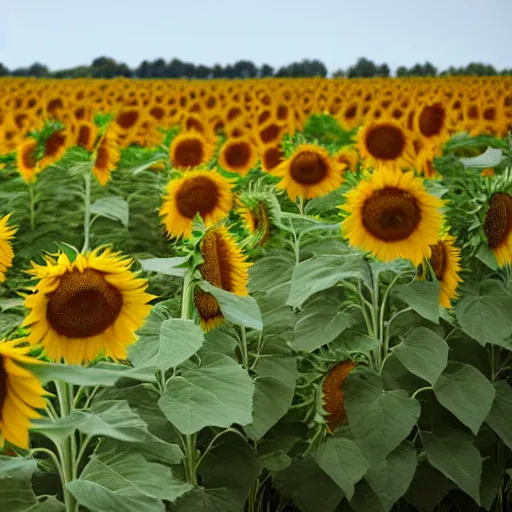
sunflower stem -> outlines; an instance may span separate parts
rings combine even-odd
[[[186,478],[187,478],[187,482],[195,486],[199,483],[197,481],[196,470],[196,451],[195,434],[190,435],[185,435],[185,444],[186,452],[184,461]]]
[[[184,276],[183,283],[182,299],[181,314],[181,319],[191,319],[193,310],[194,290],[192,283],[192,272],[188,269]]]
[[[89,243],[91,220],[91,213],[90,209],[91,205],[91,176],[90,172],[86,172],[84,176],[84,244],[81,252],[84,253],[89,249]]]
[[[77,503],[74,497],[67,488],[68,483],[76,479],[76,469],[75,465],[76,457],[76,441],[75,432],[71,436],[63,441],[60,452],[63,477],[62,485],[66,509],[66,512],[76,512],[77,508]],[[65,418],[71,414],[73,410],[73,385],[59,381],[55,381],[60,410],[61,418]]]
[[[28,184],[29,197],[30,219],[30,223],[32,232],[35,228],[35,192],[34,188],[35,186],[33,182]]]
[[[250,367],[249,364],[248,348],[247,344],[246,331],[245,326],[240,326],[240,348],[242,356],[242,365],[244,369],[249,370]]]

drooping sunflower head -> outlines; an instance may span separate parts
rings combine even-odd
[[[415,178],[413,173],[381,167],[367,179],[362,180],[355,188],[346,194],[347,203],[341,208],[349,214],[342,224],[342,230],[351,245],[369,251],[377,258],[383,261],[389,261],[399,258],[409,259],[417,266],[426,258],[430,257],[431,251],[430,246],[436,244],[442,221],[440,209],[443,203],[440,199],[429,194],[420,178]]]
[[[17,230],[15,227],[9,226],[9,220],[11,216],[10,214],[0,218],[0,282],[5,282],[5,272],[11,267],[14,256],[11,241]]]
[[[500,267],[512,262],[512,196],[505,192],[497,192],[490,198],[484,222],[483,227],[488,243],[489,248],[492,250]]]
[[[375,167],[378,163],[397,168],[407,167],[412,161],[414,156],[412,144],[412,138],[401,124],[391,119],[379,119],[367,123],[358,131],[357,140],[357,148],[363,160],[366,167]]]
[[[309,199],[324,195],[338,188],[342,182],[342,178],[341,174],[333,162],[326,150],[322,147],[310,144],[303,144],[298,146],[292,156],[273,169],[270,174],[283,178],[276,187],[286,190],[290,199],[294,200],[298,197]]]
[[[92,171],[99,183],[99,184],[103,186],[107,184],[111,177],[111,173],[116,170],[116,169],[121,157],[120,149],[117,142],[117,134],[109,127],[107,131],[102,136],[95,150],[94,157],[94,162]]]
[[[214,152],[214,147],[199,131],[189,131],[178,134],[172,141],[169,151],[169,156],[172,166],[177,169],[188,169],[198,167],[207,163],[211,160]]]
[[[455,246],[455,238],[448,235],[442,235],[436,244],[431,246],[431,255],[429,261],[431,267],[440,285],[440,291],[439,302],[442,307],[447,308],[451,308],[451,300],[455,299],[459,296],[456,291],[459,283],[463,281],[459,275],[461,269],[460,264],[460,249]],[[420,268],[420,277],[425,277],[428,273],[425,264],[422,264]]]
[[[342,172],[346,171],[355,172],[357,164],[359,160],[359,156],[357,150],[350,146],[345,146],[335,153],[333,158],[336,163],[341,167]]]
[[[324,380],[322,385],[324,409],[326,416],[326,421],[329,432],[334,433],[335,429],[346,424],[348,421],[346,412],[344,406],[344,394],[342,390],[342,386],[344,381],[349,374],[358,364],[349,360],[339,362],[332,367]]]
[[[415,121],[416,131],[423,137],[429,139],[442,137],[446,131],[448,118],[447,120],[447,112],[441,101],[429,101],[420,107],[417,112]]]
[[[434,165],[434,159],[442,156],[442,148],[440,144],[432,143],[428,143],[426,144],[422,144],[420,149],[415,159],[415,163],[414,168],[419,172],[426,178],[428,179],[432,178],[436,176],[437,172]]]
[[[98,133],[98,129],[94,123],[89,121],[78,121],[74,127],[74,141],[75,145],[80,146],[90,152],[94,149]]]
[[[78,254],[73,262],[65,253],[45,257],[45,265],[33,264],[28,273],[39,280],[30,294],[25,297],[25,306],[31,311],[22,325],[31,329],[28,341],[33,345],[42,345],[48,357],[56,362],[62,359],[69,364],[80,364],[94,360],[101,355],[118,360],[126,358],[126,347],[137,340],[135,333],[142,325],[151,308],[148,303],[155,297],[146,293],[147,281],[138,277],[129,268],[132,261],[106,248],[103,252],[98,249],[86,254]]]
[[[235,173],[241,176],[245,176],[255,165],[258,157],[256,149],[249,138],[245,137],[238,137],[231,139],[227,139],[220,149],[219,156],[219,165],[225,170],[229,172]]]
[[[251,265],[246,258],[233,236],[225,226],[209,229],[205,234],[200,245],[201,254],[204,260],[199,269],[202,277],[212,285],[237,295],[247,295],[248,269]],[[196,288],[194,296],[195,305],[198,312],[203,330],[207,332],[221,324],[224,320],[219,304],[213,295]]]
[[[233,202],[232,195],[232,183],[215,171],[198,170],[186,171],[181,177],[171,180],[167,186],[165,199],[160,211],[168,235],[172,237],[189,237],[192,233],[194,218],[199,215],[207,228],[212,226],[227,216],[232,207]]]
[[[35,139],[27,139],[17,148],[17,167],[18,171],[26,183],[31,183],[35,181],[37,175],[40,170],[40,166],[38,164],[37,151],[38,153],[38,141]]]
[[[63,129],[56,130],[44,140],[44,150],[40,165],[42,169],[51,165],[59,160],[64,155],[70,144],[70,136],[67,130]]]
[[[30,420],[42,417],[36,409],[46,409],[46,403],[43,397],[47,394],[39,381],[32,372],[22,366],[24,364],[38,364],[39,362],[27,355],[31,347],[17,347],[24,339],[7,341],[0,339],[0,448],[4,447],[4,442],[7,441],[23,449],[29,449],[29,434]]]

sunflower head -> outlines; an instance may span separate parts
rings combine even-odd
[[[285,154],[282,150],[279,144],[270,144],[263,146],[260,150],[261,162],[262,170],[269,173],[285,160]]]
[[[84,121],[77,122],[74,128],[74,139],[75,145],[80,146],[90,152],[94,149],[98,133],[98,130],[95,124],[89,121]]]
[[[237,244],[235,239],[225,226],[209,229],[204,235],[200,243],[200,251],[204,262],[198,267],[202,277],[212,285],[237,295],[247,296],[248,268],[252,265],[246,261],[246,257]],[[224,319],[218,303],[213,295],[196,288],[194,295],[194,302],[199,315],[202,328],[207,332],[221,324]]]
[[[429,101],[422,105],[417,111],[415,122],[416,131],[423,137],[429,139],[437,138],[441,137],[445,134],[447,125],[448,117],[446,109],[441,101]]]
[[[78,254],[73,262],[65,253],[45,257],[45,265],[33,264],[28,273],[38,280],[30,295],[25,297],[25,306],[31,311],[22,325],[31,329],[28,341],[33,345],[41,344],[49,358],[56,361],[63,359],[70,364],[79,364],[92,361],[101,355],[118,360],[126,358],[126,347],[136,341],[135,331],[142,325],[151,308],[149,303],[154,297],[146,293],[147,281],[138,277],[129,270],[132,261],[108,249],[102,251],[98,249],[85,254]]]
[[[342,231],[352,245],[371,252],[374,256],[383,261],[389,261],[399,258],[409,259],[417,266],[426,258],[430,257],[431,251],[430,246],[436,244],[442,221],[440,210],[443,202],[427,192],[421,179],[415,178],[413,172],[404,172],[391,168],[380,167],[371,175],[359,183],[356,188],[346,193],[347,202],[342,208],[349,216],[342,222]]]
[[[227,139],[222,146],[219,153],[219,165],[225,170],[229,172],[235,173],[241,176],[245,176],[255,165],[258,157],[256,149],[249,138],[245,137],[237,137],[235,138]]]
[[[357,148],[363,160],[366,167],[374,167],[378,164],[384,164],[390,167],[400,168],[409,166],[412,162],[414,155],[412,143],[412,139],[402,125],[393,119],[382,119],[371,121],[366,124],[358,131],[357,140]]]
[[[199,131],[182,132],[173,139],[169,150],[169,156],[172,166],[177,169],[186,169],[198,167],[207,163],[211,160],[214,152],[214,147]]]
[[[94,152],[94,160],[92,172],[102,187],[107,184],[111,177],[111,173],[116,170],[116,169],[121,157],[120,149],[118,145],[116,131],[109,127],[102,136]]]
[[[421,144],[421,148],[417,154],[414,167],[419,172],[427,179],[435,177],[437,173],[434,164],[434,160],[442,156],[442,147],[440,144],[432,143],[427,143],[425,144]]]
[[[500,267],[512,262],[512,196],[505,192],[497,192],[490,198],[483,225],[484,232],[488,242],[489,247],[493,252]]]
[[[344,394],[342,390],[342,386],[344,381],[349,374],[358,364],[349,360],[339,362],[332,367],[325,378],[322,385],[324,409],[326,416],[326,421],[329,432],[334,433],[335,429],[348,423],[346,412],[344,406]]]
[[[359,160],[359,156],[357,150],[350,146],[345,146],[335,153],[333,157],[334,161],[338,164],[343,172],[347,170],[351,172],[355,171]]]
[[[341,174],[333,162],[326,150],[322,147],[310,144],[301,144],[295,150],[291,157],[272,170],[271,174],[282,178],[277,187],[286,190],[291,200],[295,200],[298,197],[309,199],[324,195],[338,188],[342,182],[342,178]]]
[[[17,347],[23,340],[0,340],[0,448],[4,447],[4,442],[7,441],[23,449],[29,449],[29,434],[30,420],[42,417],[36,409],[46,409],[46,403],[43,397],[47,394],[34,374],[22,365],[27,364],[40,364],[40,362],[27,355],[31,347]]]
[[[11,241],[18,228],[9,225],[11,214],[9,214],[0,219],[0,282],[5,282],[5,272],[11,267],[14,256]]]
[[[192,233],[193,221],[197,214],[201,217],[206,227],[211,227],[228,215],[233,203],[231,182],[214,170],[209,171],[203,170],[192,170],[184,173],[178,178],[173,179],[168,183],[163,204],[160,211],[168,235],[172,237],[189,237]]]
[[[17,167],[18,171],[26,183],[31,183],[35,181],[40,168],[38,164],[38,140],[30,138],[26,140],[21,144],[19,146],[17,150]]]
[[[47,137],[43,141],[44,150],[40,165],[43,169],[58,161],[64,154],[70,145],[71,141],[70,135],[67,130],[62,128],[54,131]]]

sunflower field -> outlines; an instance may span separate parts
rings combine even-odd
[[[503,77],[394,79],[102,80],[0,79],[0,500],[2,512],[456,512],[512,510],[512,136],[512,78]]]

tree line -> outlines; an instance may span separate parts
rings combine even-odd
[[[70,78],[112,78],[116,77],[145,78],[177,78],[200,79],[221,78],[226,79],[276,77],[325,77],[329,74],[326,66],[318,59],[305,59],[276,69],[268,64],[257,66],[250,60],[242,60],[223,66],[217,63],[213,66],[199,65],[174,58],[168,62],[162,58],[151,61],[145,60],[136,68],[131,68],[126,64],[109,57],[102,56],[94,59],[90,65],[79,66],[67,69],[52,71],[45,65],[37,62],[27,67],[10,70],[0,62],[0,76]],[[394,71],[397,77],[480,76],[512,75],[512,68],[500,70],[489,64],[475,62],[461,67],[450,67],[442,72],[429,62],[419,63],[411,67],[401,66]],[[338,69],[332,73],[332,77],[364,78],[391,76],[391,68],[386,64],[378,64],[366,58],[359,58],[355,64],[345,69]]]

